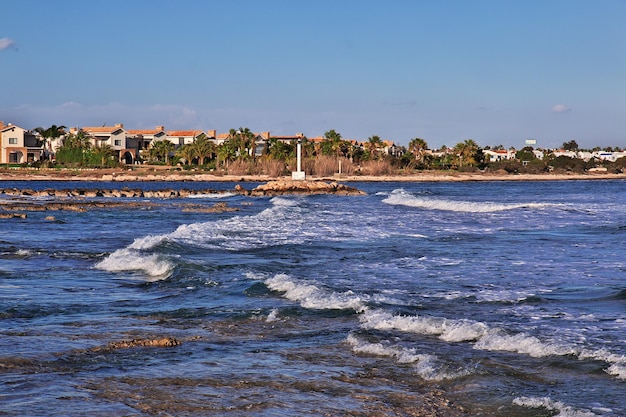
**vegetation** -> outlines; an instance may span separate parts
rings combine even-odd
[[[543,151],[539,153],[530,145],[512,154],[501,145],[482,148],[472,139],[463,140],[452,147],[444,146],[437,150],[431,150],[425,139],[417,137],[410,140],[407,147],[391,146],[377,135],[372,135],[363,143],[345,140],[338,131],[332,129],[325,132],[321,140],[312,141],[301,136],[302,166],[307,175],[331,176],[337,173],[352,175],[378,175],[411,174],[421,170],[502,171],[509,173],[584,172],[594,168],[601,168],[611,172],[622,172],[626,167],[626,157],[614,162],[596,159],[585,160]],[[177,146],[168,140],[154,140],[143,155],[144,162],[172,166],[177,165],[184,169],[209,170],[218,174],[244,175],[251,174],[277,176],[287,175],[296,168],[296,139],[289,141],[277,138],[260,138],[247,127],[229,130],[228,137],[219,145],[202,134],[193,143]],[[109,144],[93,144],[93,140],[82,131],[66,134],[64,126],[51,125],[48,129],[40,128],[35,129],[41,136],[44,149],[51,149],[51,142],[62,137],[62,144],[57,150],[55,155],[56,165],[71,167],[113,167],[119,165],[120,155]],[[575,140],[563,142],[562,149],[571,152],[581,152]],[[507,155],[503,159],[493,162],[489,158],[496,152]],[[615,151],[619,148],[605,148],[606,151]],[[49,159],[50,153],[43,152]]]

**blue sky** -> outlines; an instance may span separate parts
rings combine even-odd
[[[165,124],[166,129],[215,129],[222,133],[238,126],[285,136],[301,132],[312,138],[334,128],[345,138],[365,140],[373,134],[405,146],[414,137],[424,138],[432,149],[470,139],[482,145],[524,146],[525,139],[535,138],[539,147],[557,147],[573,138],[583,147],[626,146],[626,1],[622,0],[444,0],[436,1],[404,0],[321,0],[310,2],[294,0],[216,1],[109,0],[105,1],[43,0],[4,0],[0,6],[3,18],[0,27],[0,120],[29,128],[52,125],[87,126],[122,123],[129,129],[143,129]]]

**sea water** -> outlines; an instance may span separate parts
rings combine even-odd
[[[189,415],[408,415],[433,391],[474,416],[626,416],[626,181],[598,181],[434,183],[352,183],[367,196],[312,195],[308,196],[250,197],[232,193],[234,183],[165,183],[123,184],[155,189],[176,187],[217,190],[190,199],[134,200],[147,205],[92,209],[86,212],[28,212],[27,219],[4,219],[0,248],[0,415],[38,416]],[[113,347],[115,342],[172,338],[180,344],[168,347]],[[182,211],[186,203],[210,207],[220,200],[238,212],[209,213]],[[65,182],[6,182],[3,187],[68,188]],[[71,188],[116,188],[116,183],[73,183]]]

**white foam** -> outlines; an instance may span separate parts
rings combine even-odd
[[[512,352],[526,355],[537,358],[551,356],[565,356],[569,355],[581,360],[591,359],[605,362],[609,365],[605,372],[619,379],[626,380],[626,355],[617,355],[603,349],[599,350],[582,350],[575,345],[558,340],[552,341],[543,341],[534,336],[523,333],[511,335],[498,328],[492,328],[481,322],[463,319],[459,320],[452,320],[438,317],[394,315],[382,309],[366,309],[360,316],[362,329],[391,330],[426,335],[435,336],[444,341],[453,343],[464,342],[475,342],[473,348],[479,350]]]
[[[238,194],[230,192],[226,192],[224,193],[206,193],[192,194],[188,196],[188,198],[195,199],[217,199],[231,197],[236,195]]]
[[[437,357],[429,354],[418,354],[414,348],[409,348],[397,346],[393,346],[387,343],[370,343],[362,340],[351,334],[347,337],[346,341],[352,348],[355,353],[379,356],[389,357],[393,358],[396,362],[403,364],[413,364],[417,374],[425,380],[434,381],[442,381],[448,379],[452,379],[467,375],[469,371],[448,372],[440,365]]]
[[[204,222],[181,225],[172,232],[159,235],[149,235],[135,239],[129,246],[116,250],[95,267],[113,272],[130,271],[144,271],[152,279],[156,277],[168,277],[173,267],[172,263],[161,256],[148,253],[160,244],[167,241],[196,246],[234,250],[260,247],[283,243],[287,241],[294,243],[301,241],[304,237],[294,236],[293,227],[301,221],[297,216],[290,216],[293,206],[297,204],[289,199],[273,199],[274,205],[253,216],[237,216],[212,222]]]
[[[579,357],[581,360],[590,359],[603,361],[611,365],[605,370],[609,375],[614,376],[622,380],[626,380],[626,355],[620,355],[612,353],[605,349],[600,349],[598,350],[584,350],[580,352]]]
[[[278,309],[272,309],[268,315],[266,319],[267,322],[274,322],[279,320],[278,316],[279,312]]]
[[[96,268],[112,272],[137,271],[143,271],[147,276],[145,280],[151,282],[168,278],[174,266],[168,261],[155,254],[149,255],[145,255],[135,250],[127,248],[117,250],[95,265]]]
[[[337,293],[320,288],[315,285],[297,281],[286,274],[278,274],[273,277],[266,279],[265,284],[272,290],[284,293],[284,297],[293,301],[299,302],[302,307],[312,309],[351,309],[357,312],[364,311],[365,307],[364,300],[350,291],[342,293]]]
[[[480,213],[487,213],[524,208],[543,208],[555,205],[544,203],[507,203],[485,202],[460,201],[430,198],[418,197],[402,190],[396,190],[383,200],[384,203],[392,205],[400,205],[431,210]]]
[[[578,410],[559,401],[555,401],[547,397],[518,397],[513,400],[513,404],[524,407],[535,408],[544,408],[551,411],[556,411],[559,413],[554,416],[556,417],[594,417],[598,415],[588,411]]]
[[[483,336],[488,329],[486,325],[482,323],[469,320],[450,320],[436,317],[420,316],[395,316],[388,312],[383,310],[369,310],[364,312],[360,317],[363,328],[369,329],[386,330],[395,330],[419,334],[439,336],[440,339],[450,342],[470,341],[475,340]]]
[[[270,201],[274,206],[278,206],[293,207],[298,205],[298,201],[297,200],[293,198],[279,197],[273,197]]]
[[[554,355],[560,356],[569,355],[574,355],[577,353],[574,348],[566,344],[542,342],[538,338],[522,333],[511,335],[506,334],[499,329],[492,329],[477,341],[473,348],[480,350],[499,351],[505,351],[526,354],[532,357],[542,357]]]
[[[372,355],[393,357],[398,363],[414,363],[422,360],[426,360],[432,356],[430,355],[416,353],[415,349],[384,345],[383,343],[369,343],[361,340],[351,334],[345,339],[354,352]]]

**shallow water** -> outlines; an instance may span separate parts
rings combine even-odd
[[[269,198],[207,195],[191,202],[209,206],[220,200],[240,211],[220,214],[183,212],[180,205],[192,200],[152,200],[157,206],[90,210],[85,213],[54,211],[55,223],[43,219],[51,213],[29,211],[27,219],[2,219],[6,232],[0,240],[0,404],[4,415],[117,415],[405,415],[446,398],[466,410],[467,415],[504,416],[625,416],[626,376],[626,296],[624,246],[626,234],[625,181],[578,181],[574,182],[375,183],[350,184],[368,192],[367,196],[290,196]],[[181,344],[171,347],[114,347],[113,342],[164,338],[175,338]],[[233,183],[123,184],[158,188],[232,189]],[[68,188],[68,183],[6,183],[2,187]],[[71,183],[72,187],[120,186],[116,184]]]

